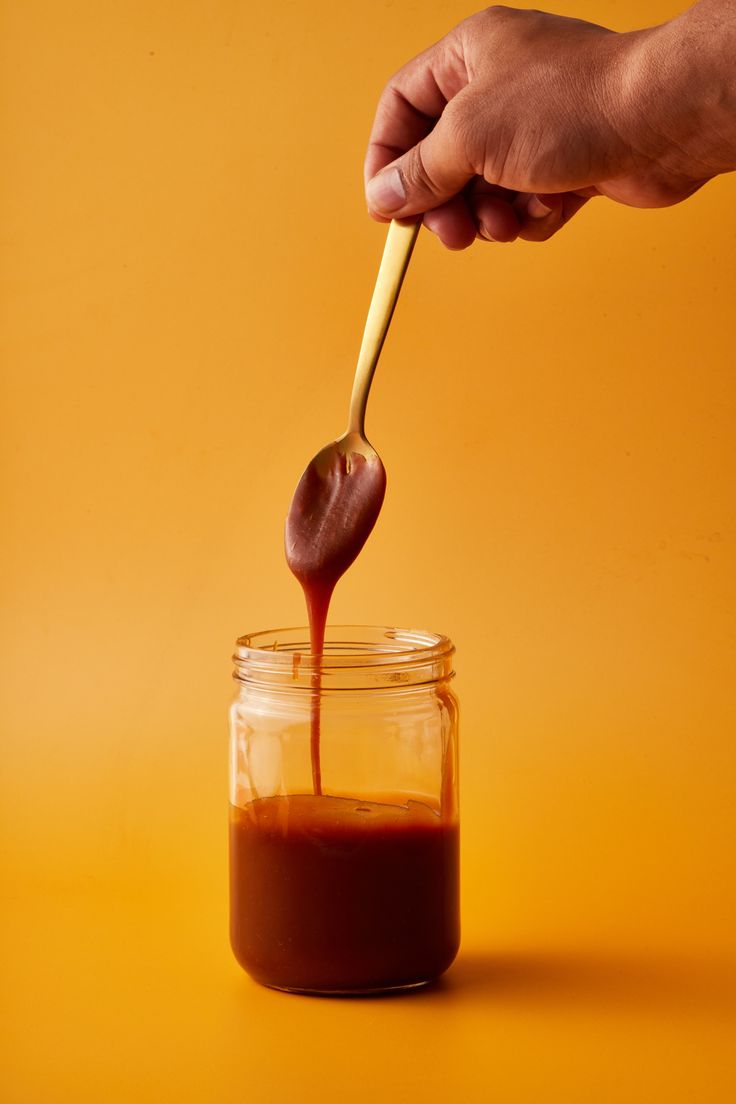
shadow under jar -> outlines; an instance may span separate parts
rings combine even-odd
[[[367,993],[415,987],[436,979],[453,961],[459,946],[458,702],[451,690],[454,647],[447,637],[413,630],[336,626],[328,630],[321,664],[309,654],[308,631],[302,628],[252,634],[238,639],[235,660],[236,698],[231,708],[230,807],[230,939],[237,961],[258,982],[275,988],[312,993]],[[321,793],[314,793],[314,751],[320,757]],[[315,715],[320,742],[315,748]]]

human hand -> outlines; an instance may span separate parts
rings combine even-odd
[[[681,20],[648,30],[619,34],[590,23],[532,11],[493,7],[468,18],[439,42],[405,65],[389,82],[380,99],[365,161],[366,192],[370,214],[380,220],[422,215],[424,223],[451,249],[467,248],[476,238],[495,241],[546,240],[570,219],[591,196],[600,195],[637,207],[666,206],[683,200],[724,167],[699,141],[692,83],[699,76],[674,63],[684,32]]]

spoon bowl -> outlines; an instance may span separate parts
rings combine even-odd
[[[296,489],[286,523],[285,541],[287,564],[303,586],[318,578],[331,590],[360,552],[377,520],[385,495],[386,473],[379,455],[364,437],[350,431],[317,453],[305,470]]]

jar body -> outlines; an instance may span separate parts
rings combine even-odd
[[[231,941],[237,960],[256,981],[275,987],[306,992],[370,992],[420,985],[437,978],[453,961],[459,945],[459,844],[457,754],[457,700],[450,689],[452,646],[445,638],[393,629],[330,629],[321,664],[309,657],[305,629],[242,638],[236,656],[237,693],[231,711],[230,853]],[[317,718],[322,792],[314,793],[315,714]]]

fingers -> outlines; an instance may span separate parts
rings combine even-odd
[[[364,175],[366,184],[382,169],[413,146],[428,134],[443,111],[447,101],[440,89],[434,74],[433,64],[436,47],[432,47],[409,63],[393,77],[384,90],[378,104],[365,158]]]
[[[488,185],[482,180],[470,190],[470,205],[475,219],[478,237],[482,240],[500,242],[512,242],[519,236],[520,224],[513,203],[517,194],[498,187]]]
[[[524,195],[517,197],[514,204],[520,228],[519,237],[524,240],[538,242],[547,241],[556,233],[582,208],[589,198],[572,193],[564,193],[557,195]]]
[[[413,60],[395,76],[384,91],[379,102],[365,160],[366,196],[370,213],[377,219],[403,218],[437,208],[461,191],[473,174],[473,169],[468,163],[457,126],[458,106],[454,101],[449,109],[447,105],[467,84],[467,74],[461,54],[449,36]]]
[[[374,216],[400,218],[423,213],[436,208],[458,194],[475,174],[467,158],[450,110],[446,109],[431,132],[423,139],[367,182],[366,193],[369,210]]]
[[[459,195],[425,214],[423,220],[425,226],[438,236],[444,246],[452,250],[461,250],[467,248],[475,241],[477,232],[476,224],[464,196]]]
[[[547,241],[565,225],[584,205],[591,196],[572,193],[553,195],[519,194],[476,179],[460,196],[424,214],[424,223],[449,249],[465,249],[477,235],[478,240],[493,242],[511,242],[518,239],[536,242]]]

